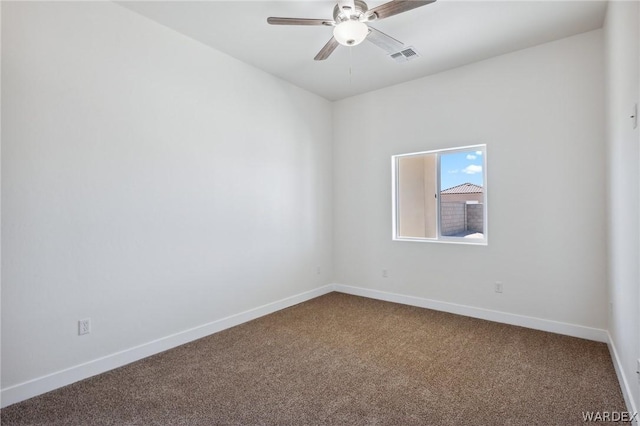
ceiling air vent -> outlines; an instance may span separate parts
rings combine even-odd
[[[406,62],[417,58],[420,56],[413,47],[407,47],[407,48],[389,55],[395,62]]]

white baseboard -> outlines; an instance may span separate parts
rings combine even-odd
[[[144,358],[241,324],[320,296],[333,291],[333,285],[327,285],[322,287],[296,295],[230,316],[196,327],[109,355],[41,377],[2,389],[0,399],[2,408],[67,385],[125,365]]]
[[[334,284],[334,290],[338,292],[424,308],[502,323],[581,338],[605,343],[609,341],[607,330],[593,328],[550,320],[508,313],[435,300],[370,289],[339,284]]]
[[[615,345],[611,336],[607,331],[608,340],[607,342],[617,376],[623,395],[628,412],[633,414],[638,412],[632,396],[629,384],[624,374],[624,370]],[[638,426],[639,422],[638,415],[633,421],[633,425]]]

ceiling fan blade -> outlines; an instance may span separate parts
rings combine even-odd
[[[370,26],[369,27],[370,31],[366,39],[368,41],[384,50],[390,54],[398,52],[404,48],[404,43],[403,43],[384,33]]]
[[[369,10],[366,15],[368,20],[379,19],[383,19],[392,16],[423,6],[430,4],[437,0],[393,0]]]
[[[355,1],[353,0],[338,0],[338,5],[341,10],[348,16],[352,16],[355,12]]]
[[[314,26],[319,25],[332,26],[335,24],[332,20],[322,19],[291,18],[275,17],[267,17],[267,22],[272,25],[293,25]]]
[[[319,61],[327,59],[332,53],[339,45],[338,41],[333,37],[329,40],[329,41],[319,52],[315,57],[314,60]]]

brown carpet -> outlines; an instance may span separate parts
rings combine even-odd
[[[439,312],[336,293],[332,293],[78,383],[8,407],[0,411],[2,425],[156,425],[266,424],[497,425],[583,425],[583,411],[625,411],[625,406],[606,344]]]

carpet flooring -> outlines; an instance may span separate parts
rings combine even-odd
[[[350,425],[367,424],[390,425],[584,425],[583,412],[626,410],[606,344],[408,306],[336,293],[332,293],[202,339],[8,407],[0,411],[1,425],[184,425],[329,424]]]

